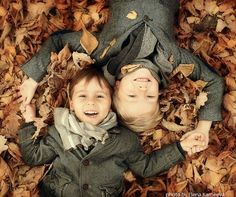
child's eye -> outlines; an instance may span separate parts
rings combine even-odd
[[[98,95],[97,98],[104,98],[104,96],[102,95]]]
[[[128,96],[134,98],[132,97],[136,97],[136,95],[128,95]]]
[[[79,98],[85,98],[87,96],[85,95],[79,95]]]
[[[151,98],[155,98],[155,96],[149,95],[146,97]]]

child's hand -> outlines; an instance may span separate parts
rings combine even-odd
[[[38,86],[38,83],[31,78],[30,78],[26,80],[25,80],[21,86],[20,85],[20,90],[22,105],[25,106],[29,104],[30,104],[31,101],[33,97]]]
[[[196,130],[193,134],[192,131],[190,134],[188,133],[185,134],[181,139],[180,143],[184,151],[186,151],[190,156],[195,153],[199,152],[207,148],[207,142],[205,134],[204,134],[200,132],[196,132]]]
[[[31,122],[33,121],[36,116],[36,109],[34,104],[30,104],[26,105],[21,105],[20,109],[23,116],[23,119],[24,117],[26,123]]]

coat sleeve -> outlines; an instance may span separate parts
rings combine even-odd
[[[221,112],[221,107],[224,89],[224,79],[217,74],[215,70],[206,63],[202,61],[196,56],[187,51],[187,50],[180,48],[180,55],[179,60],[177,64],[194,64],[194,68],[193,73],[188,77],[194,81],[198,80],[202,80],[208,83],[204,89],[204,91],[208,93],[207,98],[208,96],[208,99],[204,106],[200,108],[199,115],[199,120],[219,121],[222,119]]]
[[[33,166],[45,164],[50,163],[54,160],[57,155],[56,151],[55,150],[55,144],[56,146],[55,138],[54,138],[49,131],[47,136],[36,140],[32,139],[32,136],[36,130],[36,127],[32,124],[34,123],[28,123],[30,124],[26,124],[20,129],[19,134],[19,138],[21,151],[24,162],[29,165]]]
[[[143,177],[148,177],[156,175],[160,173],[168,170],[175,165],[181,162],[185,159],[185,157],[183,153],[178,147],[178,146],[177,142],[163,146],[162,148],[149,154],[144,154],[141,146],[138,141],[136,147],[129,155],[126,161],[130,169],[135,173]]]
[[[41,81],[46,74],[47,70],[47,66],[48,66],[50,62],[51,52],[57,52],[57,53],[67,44],[68,44],[71,51],[79,51],[84,52],[84,51],[81,46],[80,43],[81,32],[59,31],[61,32],[56,32],[49,37],[43,44],[38,52],[28,61],[23,65],[22,64],[22,69],[25,73],[26,74],[33,79],[38,82]]]

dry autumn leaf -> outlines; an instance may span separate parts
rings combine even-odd
[[[78,66],[79,69],[82,69],[96,62],[94,61],[96,60],[90,59],[92,58],[88,55],[84,53],[74,52],[72,53],[73,61],[74,62],[76,66]]]
[[[130,11],[127,15],[126,17],[129,19],[133,20],[137,18],[138,15],[136,11],[134,10],[132,11]]]
[[[80,41],[81,46],[82,46],[89,56],[97,47],[98,45],[98,42],[95,36],[93,35],[88,31],[87,30],[83,24],[82,28],[83,30],[82,35]]]
[[[5,136],[0,135],[0,154],[4,151],[8,149],[8,146],[6,145],[7,139],[6,140]]]
[[[165,128],[171,131],[179,132],[180,131],[186,131],[187,130],[187,126],[185,126],[179,125],[173,122],[166,121],[164,118],[161,123]]]
[[[201,93],[197,96],[196,101],[196,106],[198,109],[203,106],[204,106],[206,101],[208,100],[207,95],[207,93],[205,92],[199,92]]]
[[[178,73],[179,72],[180,72],[186,77],[187,77],[192,73],[194,68],[194,64],[181,64],[177,66],[172,73],[171,76],[172,77]]]

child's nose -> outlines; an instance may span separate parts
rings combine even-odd
[[[147,90],[148,82],[136,82],[135,84],[138,89],[143,91]]]
[[[91,105],[89,106],[94,105],[95,105],[94,101],[90,99],[91,100],[87,101],[87,105]]]

